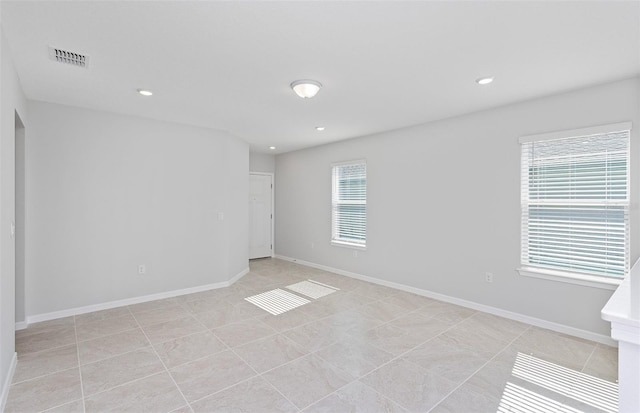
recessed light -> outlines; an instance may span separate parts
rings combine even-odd
[[[153,94],[153,92],[149,90],[143,89],[137,89],[137,91],[140,95],[147,96],[152,96]]]
[[[314,80],[298,80],[293,82],[292,82],[290,86],[297,95],[302,98],[311,98],[315,96],[323,85],[319,82]]]
[[[326,128],[322,126],[318,126],[314,128],[318,131],[324,131],[325,129]]]
[[[477,83],[481,85],[486,85],[492,83],[494,79],[493,77],[484,77],[476,79],[476,83]]]
[[[270,150],[274,150],[277,148],[274,146],[270,146],[269,148]]]

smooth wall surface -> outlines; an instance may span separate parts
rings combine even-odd
[[[11,221],[15,221],[15,192],[14,188],[15,160],[15,118],[17,112],[23,122],[27,126],[26,101],[20,86],[7,43],[0,27],[0,89],[1,93],[0,104],[0,236],[0,395],[7,378],[15,350],[14,330],[15,326],[15,242],[10,236]]]
[[[632,259],[640,257],[640,221],[638,211],[640,188],[640,78],[635,78],[404,129],[276,156],[277,189],[276,193],[276,250],[277,254],[435,292],[604,335],[609,335],[609,324],[601,320],[599,313],[613,291],[521,276],[516,271],[520,261],[520,136],[627,121],[632,121]],[[367,159],[367,251],[359,251],[330,245],[331,227],[331,163],[357,159]],[[485,283],[485,271],[494,274],[494,283]]]
[[[61,310],[226,281],[248,266],[248,249],[247,208],[249,147],[245,142],[219,131],[40,102],[29,102],[30,122],[26,147],[27,260],[26,277],[27,317]],[[138,275],[138,265],[146,265],[146,274]]]
[[[271,173],[275,172],[275,156],[273,155],[253,152],[251,152],[249,157],[250,161],[250,172],[258,172]]]

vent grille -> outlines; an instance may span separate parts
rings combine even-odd
[[[52,47],[49,47],[49,55],[52,60],[62,63],[72,65],[77,67],[86,68],[88,67],[89,60],[89,56],[74,52]]]

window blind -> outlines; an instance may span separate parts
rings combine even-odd
[[[629,269],[629,129],[564,138],[522,141],[522,189],[522,243],[521,259],[522,266],[619,278],[625,276]]]
[[[366,164],[363,160],[351,163],[333,165],[332,170],[332,242],[355,245],[364,247],[366,243]]]

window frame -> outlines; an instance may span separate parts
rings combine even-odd
[[[366,192],[368,183],[367,174],[367,163],[366,159],[358,159],[354,160],[331,163],[331,233],[330,244],[333,246],[344,247],[359,250],[367,250],[367,196]],[[336,206],[337,205],[335,197],[337,192],[335,176],[335,172],[336,168],[357,165],[364,165],[365,173],[365,198],[364,202],[358,202],[358,204],[365,204],[365,222],[364,227],[365,238],[362,243],[336,237],[337,229],[335,226],[337,221],[335,216]]]
[[[516,269],[520,275],[525,276],[604,289],[615,290],[626,277],[615,277],[585,273],[560,269],[538,267],[523,262],[525,246],[524,231],[524,216],[523,211],[525,199],[525,194],[521,193],[521,212],[520,225],[521,231],[520,242],[520,266]],[[631,191],[632,185],[630,172],[631,168],[631,138],[632,122],[623,122],[621,123],[602,125],[591,127],[524,136],[519,138],[519,143],[521,158],[521,163],[520,167],[521,175],[520,183],[521,191],[525,188],[523,179],[525,179],[523,159],[524,144],[549,140],[572,138],[580,138],[588,136],[626,131],[629,131],[627,153],[627,162],[626,185],[627,197],[625,206],[627,213],[627,231],[631,232]],[[625,253],[630,261],[631,247],[630,232],[628,233]],[[531,204],[527,193],[526,198],[529,202],[527,206]]]

